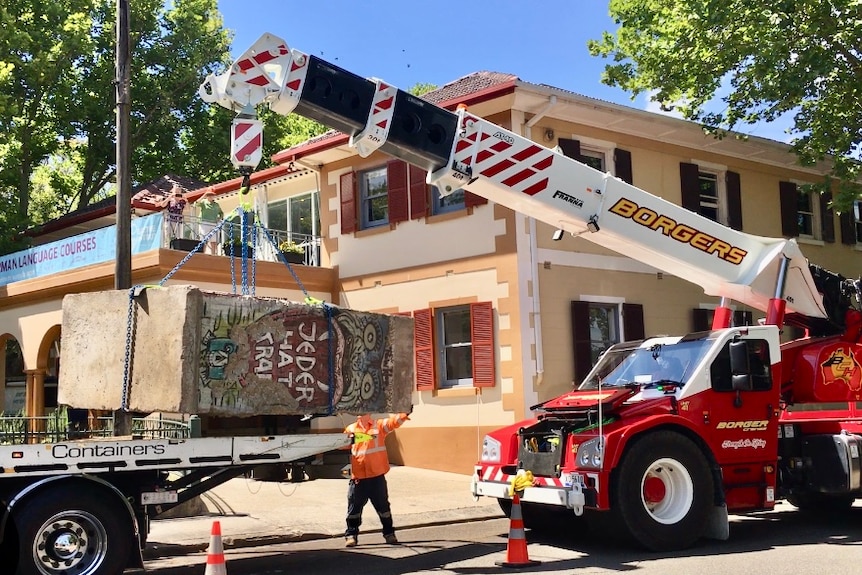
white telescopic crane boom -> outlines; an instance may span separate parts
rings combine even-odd
[[[289,48],[282,39],[266,33],[223,74],[208,77],[199,90],[201,97],[235,111],[265,103],[279,115],[295,112],[346,133],[363,157],[378,149],[428,171],[428,183],[438,186],[443,196],[461,188],[701,286],[708,295],[732,299],[762,310],[769,310],[771,300],[784,299],[788,311],[824,319],[827,315],[804,256],[795,240],[761,237],[736,231],[515,134],[462,109],[451,112],[377,80],[364,79],[316,57]]]

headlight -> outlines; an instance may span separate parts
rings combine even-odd
[[[576,456],[576,460],[579,467],[601,469],[603,461],[604,442],[602,437],[598,437],[589,440],[579,445]]]
[[[481,460],[483,462],[495,462],[499,463],[501,458],[501,443],[490,436],[484,436],[483,442]]]

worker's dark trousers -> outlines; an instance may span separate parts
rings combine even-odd
[[[362,514],[364,506],[370,500],[380,519],[382,526],[383,536],[395,533],[388,496],[388,490],[385,475],[375,477],[361,480],[351,479],[348,491],[348,508],[346,522],[347,526],[345,536],[357,536],[362,522]]]

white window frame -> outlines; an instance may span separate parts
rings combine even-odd
[[[580,144],[581,156],[597,157],[601,158],[603,166],[602,172],[615,174],[616,170],[613,151],[617,146],[613,142],[592,138],[577,135],[573,135],[572,138],[578,140]]]
[[[851,209],[850,216],[852,220],[855,234],[856,245],[857,249],[862,249],[862,200],[855,200]]]
[[[462,312],[467,314],[469,327],[471,321],[469,304],[437,308],[433,309],[434,327],[436,333],[435,344],[438,363],[438,379],[437,383],[438,389],[447,389],[467,387],[473,387],[472,368],[471,363],[470,378],[447,379],[447,371],[446,364],[447,350],[451,348],[468,348],[472,354],[472,333],[468,334],[469,342],[460,342],[450,345],[446,345],[444,318],[447,313],[456,312]]]
[[[728,226],[727,188],[726,183],[727,173],[728,169],[726,165],[708,162],[692,158],[691,163],[696,164],[699,170],[699,183],[701,174],[715,176],[716,186],[717,204],[716,208],[717,214],[717,223]],[[698,204],[700,215],[703,215],[700,210],[705,206],[699,195]]]
[[[822,240],[822,218],[819,194],[816,192],[803,192],[802,187],[808,183],[799,181],[792,181],[797,187],[797,193],[801,195],[806,195],[809,201],[810,213],[806,212],[800,212],[797,202],[796,208],[797,224],[797,235],[800,239],[815,240]],[[798,219],[804,213],[811,218],[811,234],[802,234],[802,229],[798,224]]]
[[[389,224],[388,191],[388,173],[387,166],[385,165],[373,168],[356,172],[359,183],[359,191],[360,229],[366,229],[384,226]],[[369,198],[368,185],[368,176],[381,171],[384,179],[386,179],[386,185],[382,193]],[[381,197],[386,198],[387,202],[386,216],[378,220],[370,220],[368,216],[369,212],[368,207],[371,202]]]
[[[614,321],[617,333],[617,341],[611,343],[610,346],[627,340],[624,331],[624,324],[622,320],[622,307],[625,302],[624,298],[608,296],[583,294],[579,296],[580,300],[587,303],[590,310],[600,307],[614,310]],[[592,346],[594,342],[591,335],[590,339],[591,351],[591,359],[593,366],[598,358],[592,356]]]

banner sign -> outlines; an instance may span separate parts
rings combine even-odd
[[[41,277],[90,265],[112,261],[116,259],[116,226],[113,225],[3,256],[0,256],[0,285],[7,285],[14,282]],[[162,213],[134,219],[131,223],[131,253],[136,254],[160,248]]]

